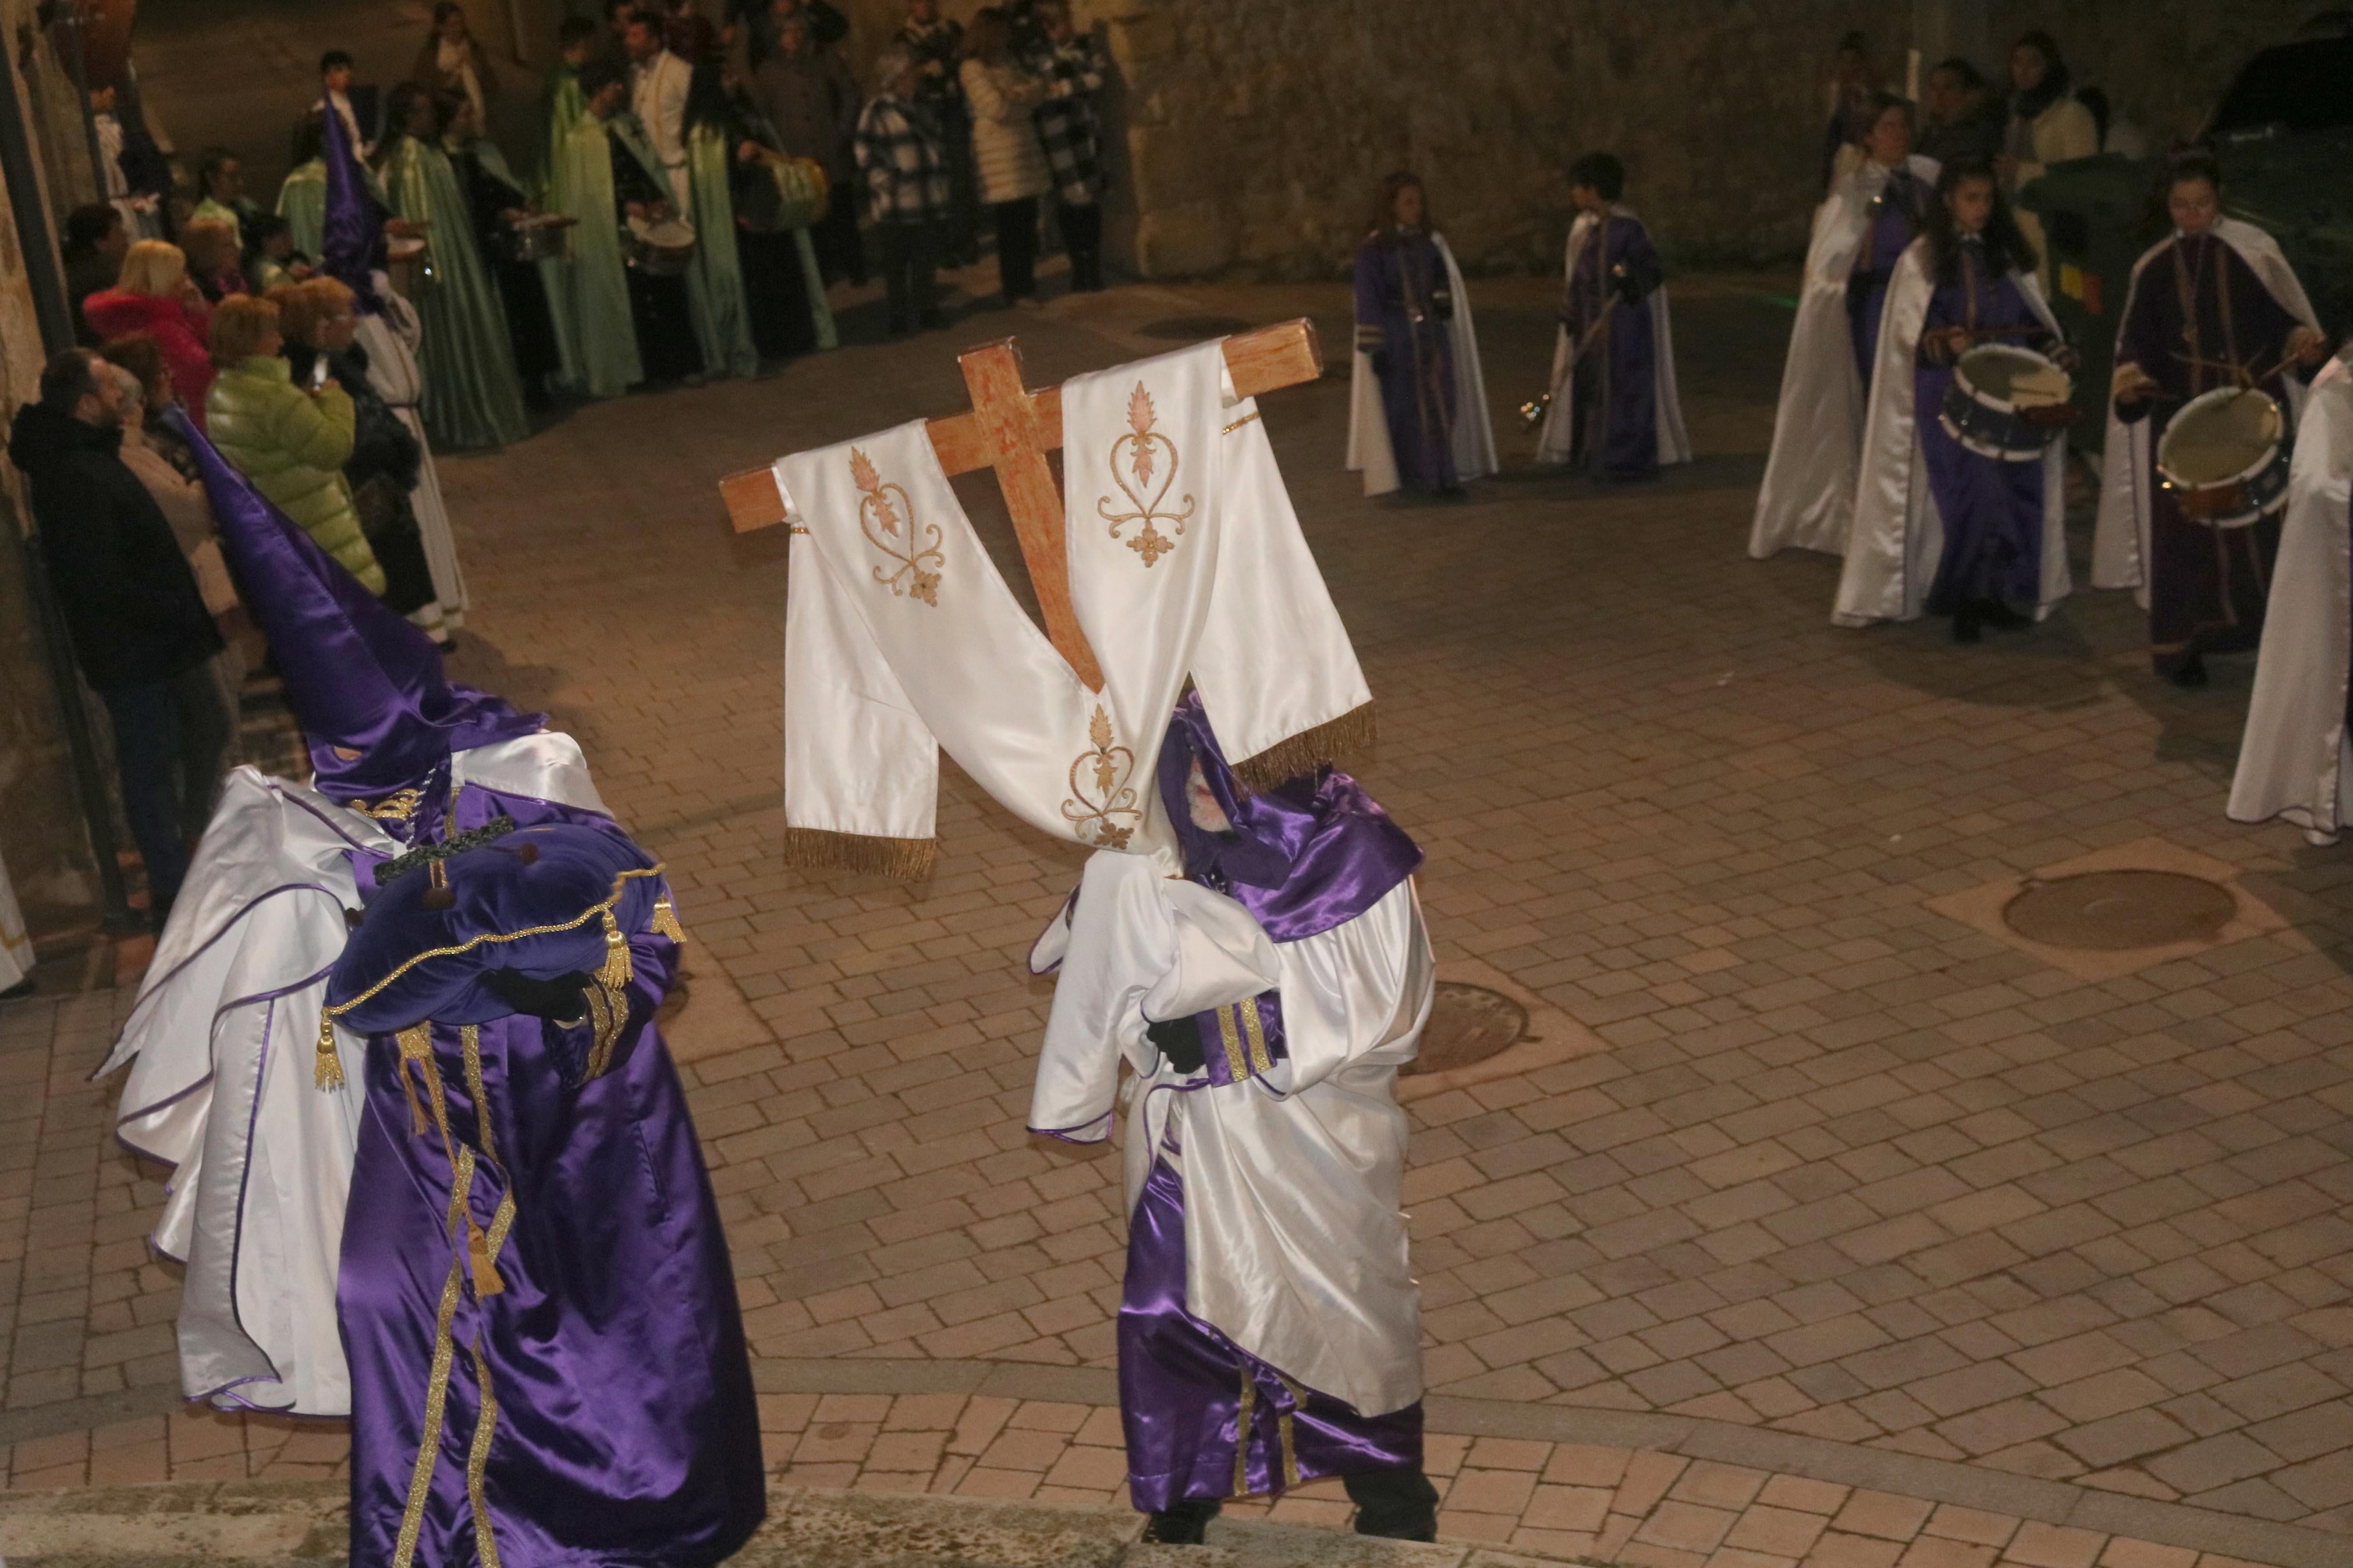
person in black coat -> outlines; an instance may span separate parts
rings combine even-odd
[[[84,677],[105,701],[112,724],[126,818],[146,865],[153,921],[159,931],[188,868],[188,850],[208,818],[231,724],[207,662],[224,647],[182,549],[153,497],[120,458],[121,405],[115,380],[92,351],[75,347],[53,358],[41,375],[39,401],[19,407],[13,423],[8,455],[26,475],[41,550]]]

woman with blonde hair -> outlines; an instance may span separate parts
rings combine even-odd
[[[356,416],[351,396],[332,380],[315,381],[310,388],[295,386],[290,362],[283,357],[279,305],[267,299],[240,295],[225,301],[214,315],[211,344],[218,374],[207,396],[209,435],[223,457],[372,593],[384,595],[387,583],[361,525],[342,467],[353,454]]]
[[[115,287],[90,295],[83,303],[83,321],[102,342],[137,332],[153,336],[169,366],[174,391],[200,428],[205,425],[206,398],[216,372],[206,351],[211,310],[189,274],[186,256],[178,247],[162,240],[140,240],[126,252]]]
[[[1048,84],[1021,68],[1012,49],[1012,26],[1004,9],[991,5],[976,13],[966,33],[959,79],[972,112],[974,157],[983,200],[989,205],[994,219],[1002,292],[1007,304],[1035,308],[1034,266],[1038,246],[1039,200],[1050,187],[1050,171],[1029,112],[1048,97]]]

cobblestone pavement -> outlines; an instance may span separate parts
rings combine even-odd
[[[2084,1563],[2189,1564],[2192,1549],[2277,1563],[2342,1563],[2353,1545],[2353,1037],[2343,856],[2221,815],[2251,668],[2230,660],[2194,695],[2151,680],[2128,598],[2081,595],[2048,626],[1963,650],[1926,625],[1853,633],[1828,625],[1834,563],[1742,554],[1787,320],[1748,279],[1683,289],[1676,320],[1700,463],[1660,484],[1617,491],[1525,474],[1482,484],[1464,505],[1365,501],[1339,467],[1347,395],[1336,380],[1268,399],[1266,422],[1381,707],[1383,743],[1365,779],[1430,853],[1422,888],[1442,961],[1495,970],[1551,1009],[1550,1065],[1417,1100],[1409,1189],[1437,1432],[1555,1448],[1466,1467],[1448,1506],[1451,1530],[1588,1532],[1633,1562]],[[726,470],[962,403],[953,348],[1018,330],[1034,384],[1153,350],[1155,317],[1317,313],[1327,347],[1346,342],[1338,289],[1138,289],[800,363],[776,379],[594,407],[509,454],[443,463],[479,601],[457,673],[550,712],[585,742],[608,800],[672,868],[704,985],[749,1002],[748,1035],[686,1069],[728,1220],[762,1384],[777,1398],[973,1394],[978,1366],[1008,1395],[1106,1407],[1121,1245],[1114,1163],[1025,1138],[1029,1058],[1050,993],[1016,963],[1079,867],[945,770],[938,870],[916,887],[788,871],[778,854],[782,532],[725,537],[710,480]],[[16,1458],[13,1485],[95,1463],[69,1433],[152,1421],[169,1399],[173,1281],[140,1242],[161,1184],[102,1145],[107,1091],[79,1083],[103,1049],[113,998],[0,1014],[0,1266],[16,1276],[3,1436],[62,1446]],[[2231,886],[2242,915],[2215,941],[2094,962],[2010,940],[1989,917],[2021,879],[2084,860],[2192,869]],[[1757,1473],[1711,1496],[1725,1533],[1702,1546],[1617,1479],[1579,1479],[1578,1443],[1677,1455]],[[772,1446],[771,1461],[942,1479],[954,1449],[845,1414]],[[1768,1474],[1914,1499],[1921,1516],[1898,1533],[1839,1524],[1855,1500],[1807,1490],[1822,1539],[1794,1552],[1746,1543]],[[1475,287],[1497,413],[1541,385],[1550,337],[1543,287]],[[1109,1495],[1100,1411],[1052,1462]],[[959,489],[1021,592],[1011,539],[985,478]],[[819,1458],[838,1425],[925,1462]],[[1937,1528],[1939,1503],[2011,1521]],[[235,1443],[197,1459],[255,1462]]]

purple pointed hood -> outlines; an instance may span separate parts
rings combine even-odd
[[[521,714],[500,697],[447,680],[438,650],[427,636],[385,606],[308,535],[259,493],[176,408],[165,415],[194,452],[241,596],[266,635],[322,792],[340,799],[373,798],[419,783],[457,751],[535,732],[543,727],[544,714]]]
[[[388,215],[375,198],[352,148],[342,116],[330,106],[323,110],[323,157],[327,177],[321,259],[324,271],[353,290],[359,307],[374,314],[381,310],[371,275],[386,266],[387,246],[385,226]]]

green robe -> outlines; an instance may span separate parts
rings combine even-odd
[[[426,383],[422,413],[436,450],[476,448],[519,441],[530,432],[502,302],[473,237],[471,213],[448,159],[439,148],[403,135],[385,167],[385,181],[393,211],[406,219],[427,223],[427,253],[433,274],[417,303],[424,330],[420,357]]]
[[[563,264],[565,309],[569,314],[579,358],[579,390],[593,397],[616,397],[644,378],[631,310],[612,172],[609,126],[627,118],[619,114],[610,122],[585,114],[572,128],[559,150],[551,185],[551,201],[576,221],[570,231],[571,257]]]
[[[542,196],[552,211],[559,196],[554,187],[563,163],[562,153],[573,129],[588,114],[586,96],[580,87],[577,68],[560,61],[552,74],[543,96],[543,111],[541,159]]]
[[[559,363],[556,377],[558,385],[569,388],[578,385],[579,376],[576,342],[569,313],[562,301],[566,287],[563,258],[549,258],[536,263],[549,307]],[[515,176],[497,144],[487,138],[477,139],[469,149],[487,173],[528,195],[529,188]]]
[[[296,251],[315,262],[321,259],[322,251],[326,177],[323,159],[314,159],[291,170],[281,184],[276,202],[276,214],[286,220]]]
[[[730,186],[733,143],[722,126],[696,125],[690,136],[690,184],[693,211],[687,216],[697,231],[697,244],[688,276],[691,311],[706,373],[713,377],[756,375],[760,358],[752,340],[744,279],[735,237],[735,223]]]

